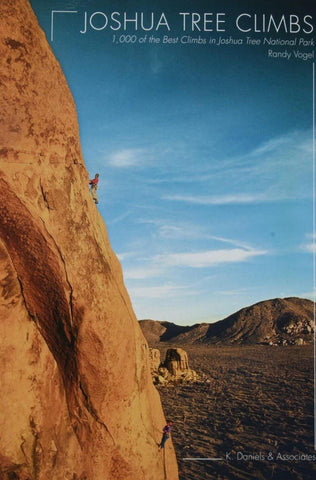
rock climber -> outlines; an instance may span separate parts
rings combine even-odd
[[[158,446],[159,449],[163,449],[166,441],[167,441],[170,436],[171,430],[173,423],[171,420],[169,420],[163,429],[163,433],[161,441],[159,445]]]
[[[96,205],[97,204],[99,203],[98,200],[97,194],[96,192],[98,188],[99,176],[99,175],[97,172],[95,175],[95,178],[91,180],[89,180],[90,190],[92,197]]]

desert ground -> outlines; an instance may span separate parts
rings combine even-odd
[[[166,416],[174,421],[172,436],[177,456],[181,480],[251,480],[271,479],[282,480],[308,480],[316,477],[316,453],[314,449],[314,400],[313,345],[283,347],[261,346],[199,346],[185,345],[191,368],[208,376],[208,383],[158,387]],[[163,359],[166,349],[172,345],[165,346],[160,343],[155,347],[160,349]],[[184,460],[191,458],[215,458],[218,460]],[[286,455],[297,456],[287,459]]]

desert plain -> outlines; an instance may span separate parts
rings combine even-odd
[[[172,436],[178,462],[180,480],[265,480],[270,479],[283,480],[306,480],[315,478],[316,470],[314,443],[314,376],[313,369],[314,359],[313,344],[299,346],[239,345],[235,346],[193,345],[183,345],[189,357],[190,368],[206,375],[210,381],[192,384],[158,386],[166,417],[174,421]],[[163,359],[166,349],[182,345],[160,344],[150,346],[159,348]]]

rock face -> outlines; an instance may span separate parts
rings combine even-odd
[[[176,461],[171,441],[163,456],[157,455],[157,446],[165,420],[158,394],[152,384],[150,375],[148,347],[138,325],[123,283],[120,265],[109,244],[106,229],[88,190],[88,175],[81,155],[75,105],[60,67],[50,49],[27,0],[2,0],[0,4],[0,165],[0,341],[1,393],[0,478],[22,480],[174,480],[178,478]]]

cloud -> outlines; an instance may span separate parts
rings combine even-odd
[[[316,244],[312,243],[307,243],[309,244],[303,244],[301,248],[305,251],[309,253],[313,253],[315,252],[316,254]]]
[[[125,281],[127,279],[138,280],[151,278],[158,277],[163,273],[161,269],[154,267],[147,267],[142,268],[138,268],[124,269],[124,277]]]
[[[143,298],[168,298],[172,297],[186,295],[184,296],[191,295],[196,295],[197,292],[193,291],[189,287],[172,285],[165,285],[156,286],[134,287],[129,287],[128,290],[132,298],[140,297]]]
[[[128,258],[134,257],[138,254],[136,252],[132,251],[128,252],[121,252],[116,254],[117,258],[121,261],[122,261]]]
[[[144,164],[147,159],[147,152],[143,149],[123,149],[112,153],[109,157],[108,164],[114,167],[121,168],[126,168],[134,166],[138,166]]]
[[[312,188],[310,183],[312,164],[312,134],[310,130],[294,130],[259,143],[249,151],[245,150],[237,155],[230,157],[223,158],[223,152],[215,147],[202,162],[194,162],[194,157],[198,151],[190,151],[192,160],[185,168],[171,176],[165,178],[175,188],[176,184],[191,184],[191,190],[169,192],[162,196],[163,200],[177,201],[200,205],[210,205],[249,204],[311,198],[312,194]],[[186,148],[189,152],[189,143]],[[211,191],[212,195],[207,194]],[[197,194],[197,185],[199,189]]]
[[[303,243],[300,247],[304,252],[311,253],[316,253],[316,233],[310,233],[312,234],[307,234],[305,235],[307,242]]]
[[[130,210],[112,219],[107,221],[108,226],[109,225],[113,225],[120,222],[126,218],[131,214],[131,212]]]
[[[263,250],[247,249],[236,248],[234,249],[226,249],[210,250],[201,252],[185,253],[179,253],[160,255],[155,256],[155,261],[167,266],[175,266],[197,268],[202,268],[225,263],[230,263],[243,262],[252,257],[263,255],[265,255],[269,252]]]
[[[235,290],[219,291],[215,292],[216,294],[226,296],[239,296],[247,289],[243,289],[239,290]]]
[[[202,205],[218,205],[241,204],[258,203],[275,201],[276,199],[267,194],[236,194],[232,195],[222,195],[212,196],[190,195],[164,195],[161,199],[172,201],[177,201],[195,204]]]
[[[213,240],[215,241],[229,244],[246,249],[251,249],[251,247],[244,242],[235,239],[231,239],[208,233],[206,228],[197,224],[186,222],[170,223],[169,221],[161,219],[138,219],[137,223],[144,224],[151,224],[157,227],[157,232],[158,236],[164,239],[181,240],[185,239],[188,240]]]
[[[259,156],[265,155],[266,154],[270,154],[276,151],[277,150],[286,148],[289,143],[292,139],[294,135],[288,136],[290,135],[280,135],[282,136],[272,138],[265,142],[264,142],[257,147],[252,151],[250,155]]]
[[[280,158],[280,159],[285,161],[286,157],[284,155],[286,155],[288,160],[292,160],[297,152],[304,152],[312,154],[312,136],[310,131],[304,131],[296,130],[280,136],[271,138],[254,149],[250,154],[250,156],[260,156],[266,155],[270,156],[272,154],[278,153],[283,155]]]
[[[168,220],[152,219],[138,219],[137,223],[142,224],[146,224],[156,226],[155,235],[164,239],[190,239],[194,240],[204,238],[209,238],[205,233],[201,232],[201,228],[197,225],[189,223],[172,223]]]

